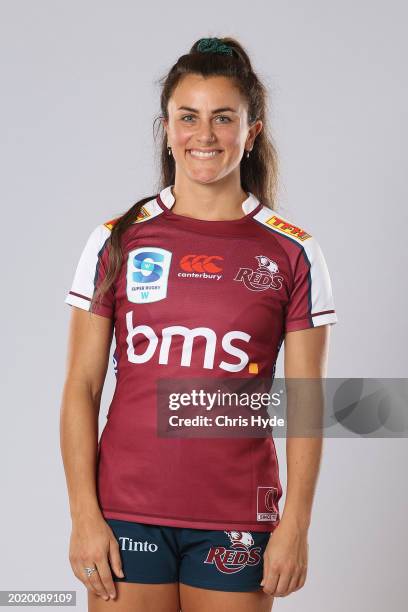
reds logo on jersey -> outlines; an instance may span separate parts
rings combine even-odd
[[[258,262],[258,267],[255,271],[251,268],[243,267],[240,268],[233,280],[242,281],[247,288],[254,291],[262,291],[270,288],[276,290],[280,289],[282,286],[283,277],[278,274],[279,270],[278,265],[268,257],[264,255],[255,256]]]
[[[221,546],[211,546],[204,563],[214,564],[220,572],[228,574],[237,573],[247,566],[254,566],[258,565],[261,559],[261,547],[253,547],[254,540],[250,532],[240,531],[225,531],[231,543],[229,548]]]

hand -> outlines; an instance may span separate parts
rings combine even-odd
[[[74,520],[71,536],[69,558],[75,576],[84,583],[88,590],[101,597],[105,600],[109,600],[109,596],[115,599],[116,593],[108,560],[108,555],[113,570],[118,577],[123,578],[122,567],[118,543],[112,530],[101,515]],[[97,571],[93,572],[89,578],[84,567],[96,567]]]
[[[265,593],[269,595],[280,596],[287,596],[292,592],[302,588],[305,582],[307,573],[308,553],[307,530],[300,527],[296,523],[289,520],[285,521],[282,519],[278,526],[271,535],[263,556],[264,565],[263,568],[263,578],[261,585]]]

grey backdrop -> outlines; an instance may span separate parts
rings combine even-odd
[[[406,236],[407,220],[406,142],[407,138],[406,3],[393,0],[357,0],[270,2],[207,1],[199,5],[187,1],[139,3],[133,1],[0,1],[1,86],[2,316],[3,321],[1,463],[1,589],[77,589],[78,609],[86,609],[86,588],[73,576],[68,559],[70,515],[59,445],[59,417],[70,307],[63,302],[87,235],[96,225],[127,209],[136,200],[156,191],[156,171],[151,124],[159,109],[159,91],[156,81],[198,37],[232,35],[242,41],[270,92],[272,128],[281,160],[281,211],[317,236],[329,266],[339,322],[332,330],[329,375],[335,377],[405,377],[407,344]],[[394,612],[406,610],[405,580],[407,563],[406,488],[407,440],[327,439],[310,530],[310,562],[305,588],[274,603],[274,610],[343,612],[347,610],[382,612],[385,605]],[[100,424],[103,428],[115,378],[111,363],[103,396]],[[283,488],[286,481],[284,440],[277,440]],[[283,374],[281,353],[277,375]]]

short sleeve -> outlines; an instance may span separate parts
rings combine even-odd
[[[329,324],[335,324],[338,320],[335,308],[330,277],[326,262],[320,246],[314,237],[310,236],[300,247],[293,273],[293,285],[286,311],[285,324],[285,332],[294,331]]]
[[[91,300],[96,290],[100,285],[105,277],[107,269],[108,253],[108,241],[111,231],[103,224],[97,226],[90,234],[79,259],[72,283],[70,289],[65,298],[65,303],[90,311]],[[92,308],[92,312],[109,318],[113,318],[114,306],[114,290],[112,285],[108,290]]]

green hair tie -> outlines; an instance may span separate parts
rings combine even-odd
[[[233,51],[231,47],[227,44],[222,42],[219,38],[202,38],[198,43],[196,49],[198,52],[205,53],[219,53],[233,56]]]

